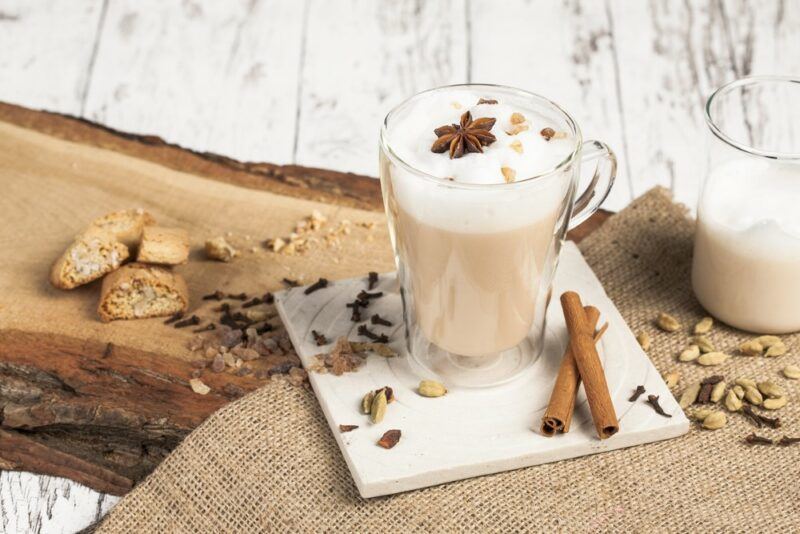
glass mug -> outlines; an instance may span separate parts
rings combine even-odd
[[[692,273],[692,285],[699,302],[711,315],[732,326],[760,334],[781,334],[800,330],[800,181],[800,79],[771,76],[744,78],[721,87],[708,98],[705,111],[708,134],[707,166],[699,200]]]
[[[422,367],[421,374],[437,376],[448,384],[472,387],[498,385],[516,377],[537,359],[543,345],[544,319],[561,244],[567,231],[589,217],[607,197],[616,175],[616,155],[600,141],[583,141],[578,125],[561,107],[539,95],[503,86],[473,84],[436,88],[411,97],[387,114],[380,134],[380,175],[382,191],[398,273],[406,331],[407,347],[413,362]],[[513,183],[485,184],[461,183],[421,172],[399,157],[392,147],[393,126],[420,99],[430,98],[440,91],[477,93],[543,116],[560,131],[566,132],[572,145],[568,156],[548,171],[534,176],[520,176]],[[589,185],[576,199],[581,161],[598,160]]]

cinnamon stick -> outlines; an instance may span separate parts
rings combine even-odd
[[[607,439],[619,431],[619,425],[610,395],[604,372],[593,339],[594,330],[588,322],[579,295],[571,290],[562,294],[561,301],[570,339],[570,348],[578,368],[584,386],[593,420],[600,439]]]
[[[551,395],[549,402],[542,419],[541,434],[550,437],[559,432],[568,432],[571,421],[580,380],[580,375],[568,342]],[[600,314],[599,310],[592,306],[585,306],[584,311],[592,331],[596,327]]]

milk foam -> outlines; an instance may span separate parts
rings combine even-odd
[[[572,182],[573,166],[568,166],[551,175],[520,183],[527,178],[551,171],[570,156],[577,142],[574,137],[546,141],[539,132],[547,126],[558,132],[565,132],[566,126],[557,116],[547,117],[501,95],[481,94],[462,88],[453,88],[424,94],[408,103],[392,117],[387,129],[386,139],[393,152],[413,169],[440,178],[453,178],[449,183],[427,179],[389,160],[383,161],[384,171],[390,175],[395,199],[404,210],[420,222],[451,231],[469,233],[487,233],[511,230],[549,218],[561,208]],[[473,118],[490,117],[497,118],[491,131],[498,139],[480,153],[469,153],[460,158],[450,159],[448,153],[440,154],[431,152],[431,146],[436,139],[433,130],[441,125],[458,123],[461,115],[469,110]],[[527,120],[528,129],[513,135],[506,133],[512,129],[511,114],[520,112]],[[516,173],[516,183],[506,184],[501,167],[511,167]],[[476,104],[481,98],[498,100],[498,104]],[[522,154],[510,146],[516,140],[522,144]],[[495,187],[475,189],[474,185],[491,185]]]

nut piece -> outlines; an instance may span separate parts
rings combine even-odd
[[[666,373],[663,377],[668,388],[672,388],[677,385],[680,379],[680,373],[677,371],[673,371]]]
[[[683,392],[681,396],[679,401],[679,405],[684,409],[688,408],[692,404],[696,401],[699,394],[701,387],[700,382],[689,385]]]
[[[220,261],[227,262],[232,261],[235,257],[239,256],[239,252],[231,245],[227,241],[224,237],[220,236],[206,241],[205,246],[205,251],[209,258]]]
[[[774,399],[786,396],[786,394],[783,388],[777,384],[773,382],[769,381],[762,381],[757,384],[758,390],[766,397]]]
[[[700,348],[696,345],[691,345],[683,350],[678,357],[679,361],[686,362],[696,360],[700,355]]]
[[[800,367],[795,365],[787,365],[782,371],[784,376],[789,379],[796,380],[800,379]]]
[[[743,404],[740,398],[733,389],[728,391],[724,402],[725,406],[729,411],[734,412],[741,410]],[[735,387],[740,387],[739,385]]]
[[[745,399],[752,404],[757,405],[761,405],[763,401],[763,396],[756,387],[750,386],[745,386]]]
[[[501,171],[504,177],[506,183],[511,183],[515,181],[516,174],[515,170],[509,167],[501,167]]]
[[[510,148],[521,155],[523,152],[523,147],[522,143],[518,140],[516,140],[509,144]]]
[[[646,351],[650,349],[651,345],[651,341],[650,337],[648,333],[643,331],[638,333],[636,337],[637,341],[640,345],[642,349]]]
[[[725,353],[721,352],[710,352],[700,356],[697,361],[700,365],[707,366],[715,366],[723,364],[727,360],[729,356]]]
[[[704,336],[700,335],[693,338],[693,343],[697,345],[702,353],[716,352],[716,350],[713,344]]]
[[[762,354],[764,347],[757,339],[753,339],[746,341],[739,345],[738,349],[741,354],[750,356],[754,356]]]
[[[375,391],[370,391],[362,397],[361,406],[361,412],[368,415],[371,413],[371,409],[374,397],[375,397]]]
[[[515,113],[512,113],[510,119],[510,123],[515,125],[524,123],[526,120],[525,116],[522,114],[517,112],[513,112]]]
[[[708,333],[711,329],[713,325],[713,317],[705,317],[694,326],[694,334],[700,335]]]
[[[763,405],[762,403],[762,408],[769,410],[777,410],[787,405],[788,401],[788,397],[781,397],[779,398],[772,398],[764,400]]]
[[[765,357],[774,357],[781,356],[787,353],[788,350],[784,343],[780,341],[769,346],[764,354]]]
[[[431,380],[422,380],[419,384],[418,391],[421,396],[428,397],[440,397],[446,394],[447,390],[445,386],[438,382]]]
[[[681,328],[679,321],[671,315],[661,312],[658,316],[656,320],[656,325],[661,329],[666,332],[674,332]]]
[[[197,378],[193,378],[189,380],[190,387],[193,391],[201,395],[206,395],[212,390],[203,382]]]
[[[371,404],[370,418],[372,423],[375,424],[380,423],[384,418],[387,406],[387,399],[385,390],[381,388],[375,395]]]
[[[723,380],[715,384],[710,395],[711,402],[716,403],[720,401],[724,395],[727,385]]]
[[[721,428],[725,426],[727,422],[727,417],[724,412],[719,411],[715,411],[710,414],[704,419],[702,424],[703,428],[710,430],[716,430]]]

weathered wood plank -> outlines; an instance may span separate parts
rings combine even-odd
[[[15,102],[25,106],[73,114],[80,114],[95,48],[99,25],[102,21],[106,0],[84,0],[80,2],[63,2],[56,0],[29,1],[25,0],[3,0],[0,4],[0,100]]]
[[[213,2],[169,2],[129,0],[114,0],[110,4],[101,35],[84,117],[124,131],[158,135],[166,140],[195,150],[216,152],[243,161],[268,161],[276,163],[290,163],[292,159],[296,116],[296,86],[301,53],[303,2],[260,1]]]
[[[471,81],[503,84],[519,87],[541,94],[562,105],[574,117],[581,127],[585,138],[595,138],[606,141],[616,152],[621,164],[617,182],[604,206],[613,210],[621,209],[632,199],[626,160],[626,149],[617,83],[614,45],[609,17],[602,3],[571,0],[564,2],[518,0],[506,1],[499,10],[498,3],[490,0],[472,0],[470,12]]]
[[[307,166],[317,166],[372,175],[377,173],[377,148],[380,125],[389,109],[414,93],[434,86],[467,81],[465,0],[446,0],[434,2],[352,0],[333,2],[322,0],[311,0],[309,10],[300,93],[299,127],[295,160]]]

